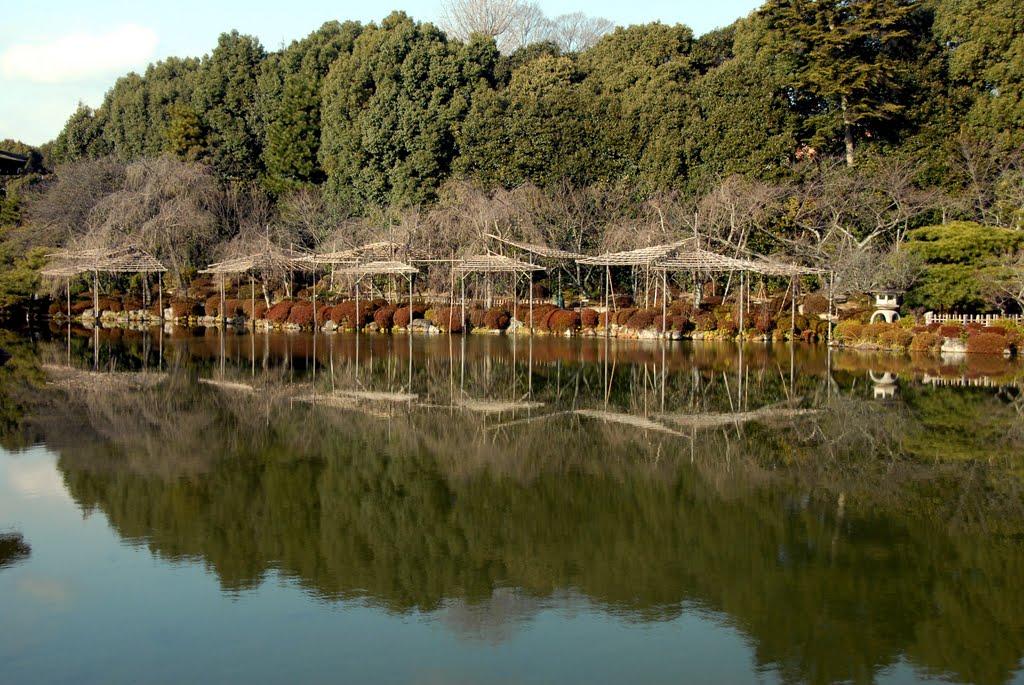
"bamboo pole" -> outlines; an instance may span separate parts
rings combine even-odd
[[[663,324],[662,331],[662,336],[665,337],[667,330],[667,271],[662,271],[663,276],[662,291],[662,320]]]
[[[530,320],[529,333],[532,338],[534,331],[534,319],[533,312],[534,308],[533,303],[533,289],[532,272],[528,272],[529,298],[529,316]]]
[[[828,344],[831,348],[832,340],[832,319],[834,279],[834,272],[830,272],[828,303],[827,327],[828,333]]]
[[[222,273],[220,280],[220,301],[219,308],[221,317],[222,329],[226,324],[227,320],[226,316],[225,295],[225,274]]]
[[[744,333],[744,288],[745,272],[740,272],[739,283],[739,338],[742,345],[742,341]]]
[[[796,297],[795,276],[792,276],[790,283],[791,305],[791,324],[790,337],[791,345],[795,340],[795,316],[796,308],[795,301]]]

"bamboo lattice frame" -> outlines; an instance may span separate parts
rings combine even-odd
[[[544,245],[515,241],[493,234],[484,234],[489,238],[493,239],[508,246],[516,248],[537,256],[545,258],[561,260],[579,260],[585,258],[585,255],[554,248]]]
[[[499,255],[489,255],[471,256],[458,261],[454,265],[454,271],[462,274],[473,273],[526,273],[545,270],[545,267]]]
[[[162,273],[168,271],[163,265],[146,251],[135,247],[129,247],[113,250],[98,248],[79,250],[63,250],[47,255],[53,262],[40,272],[44,276],[68,277],[91,271],[101,271],[109,273]]]

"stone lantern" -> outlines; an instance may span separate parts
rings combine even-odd
[[[880,290],[875,293],[875,310],[869,322],[874,324],[878,319],[882,319],[887,323],[892,323],[899,320],[900,316],[898,312],[901,292],[893,290]]]

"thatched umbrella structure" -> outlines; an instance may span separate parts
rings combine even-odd
[[[517,287],[519,279],[522,275],[545,270],[542,266],[500,255],[492,254],[485,254],[466,257],[456,262],[452,271],[461,275],[461,304],[463,321],[465,321],[466,309],[465,279],[468,274],[473,273],[493,274],[498,273],[514,274]],[[530,330],[533,334],[533,290],[531,286],[529,297]],[[517,317],[517,297],[513,287],[513,317]]]
[[[93,272],[94,313],[98,318],[98,272],[115,273],[162,273],[168,270],[149,253],[137,247],[126,247],[117,249],[96,248],[73,250],[63,250],[46,255],[52,260],[39,274],[46,276],[63,277],[67,280],[68,315],[70,319],[70,277],[83,273]],[[162,286],[158,279],[158,296],[160,304],[160,313],[162,318]]]

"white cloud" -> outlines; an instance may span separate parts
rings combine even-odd
[[[149,28],[131,24],[120,26],[109,32],[100,34],[76,32],[45,42],[15,44],[0,54],[0,72],[6,78],[41,83],[61,83],[84,80],[89,78],[144,66],[154,54],[159,39],[155,31]]]

